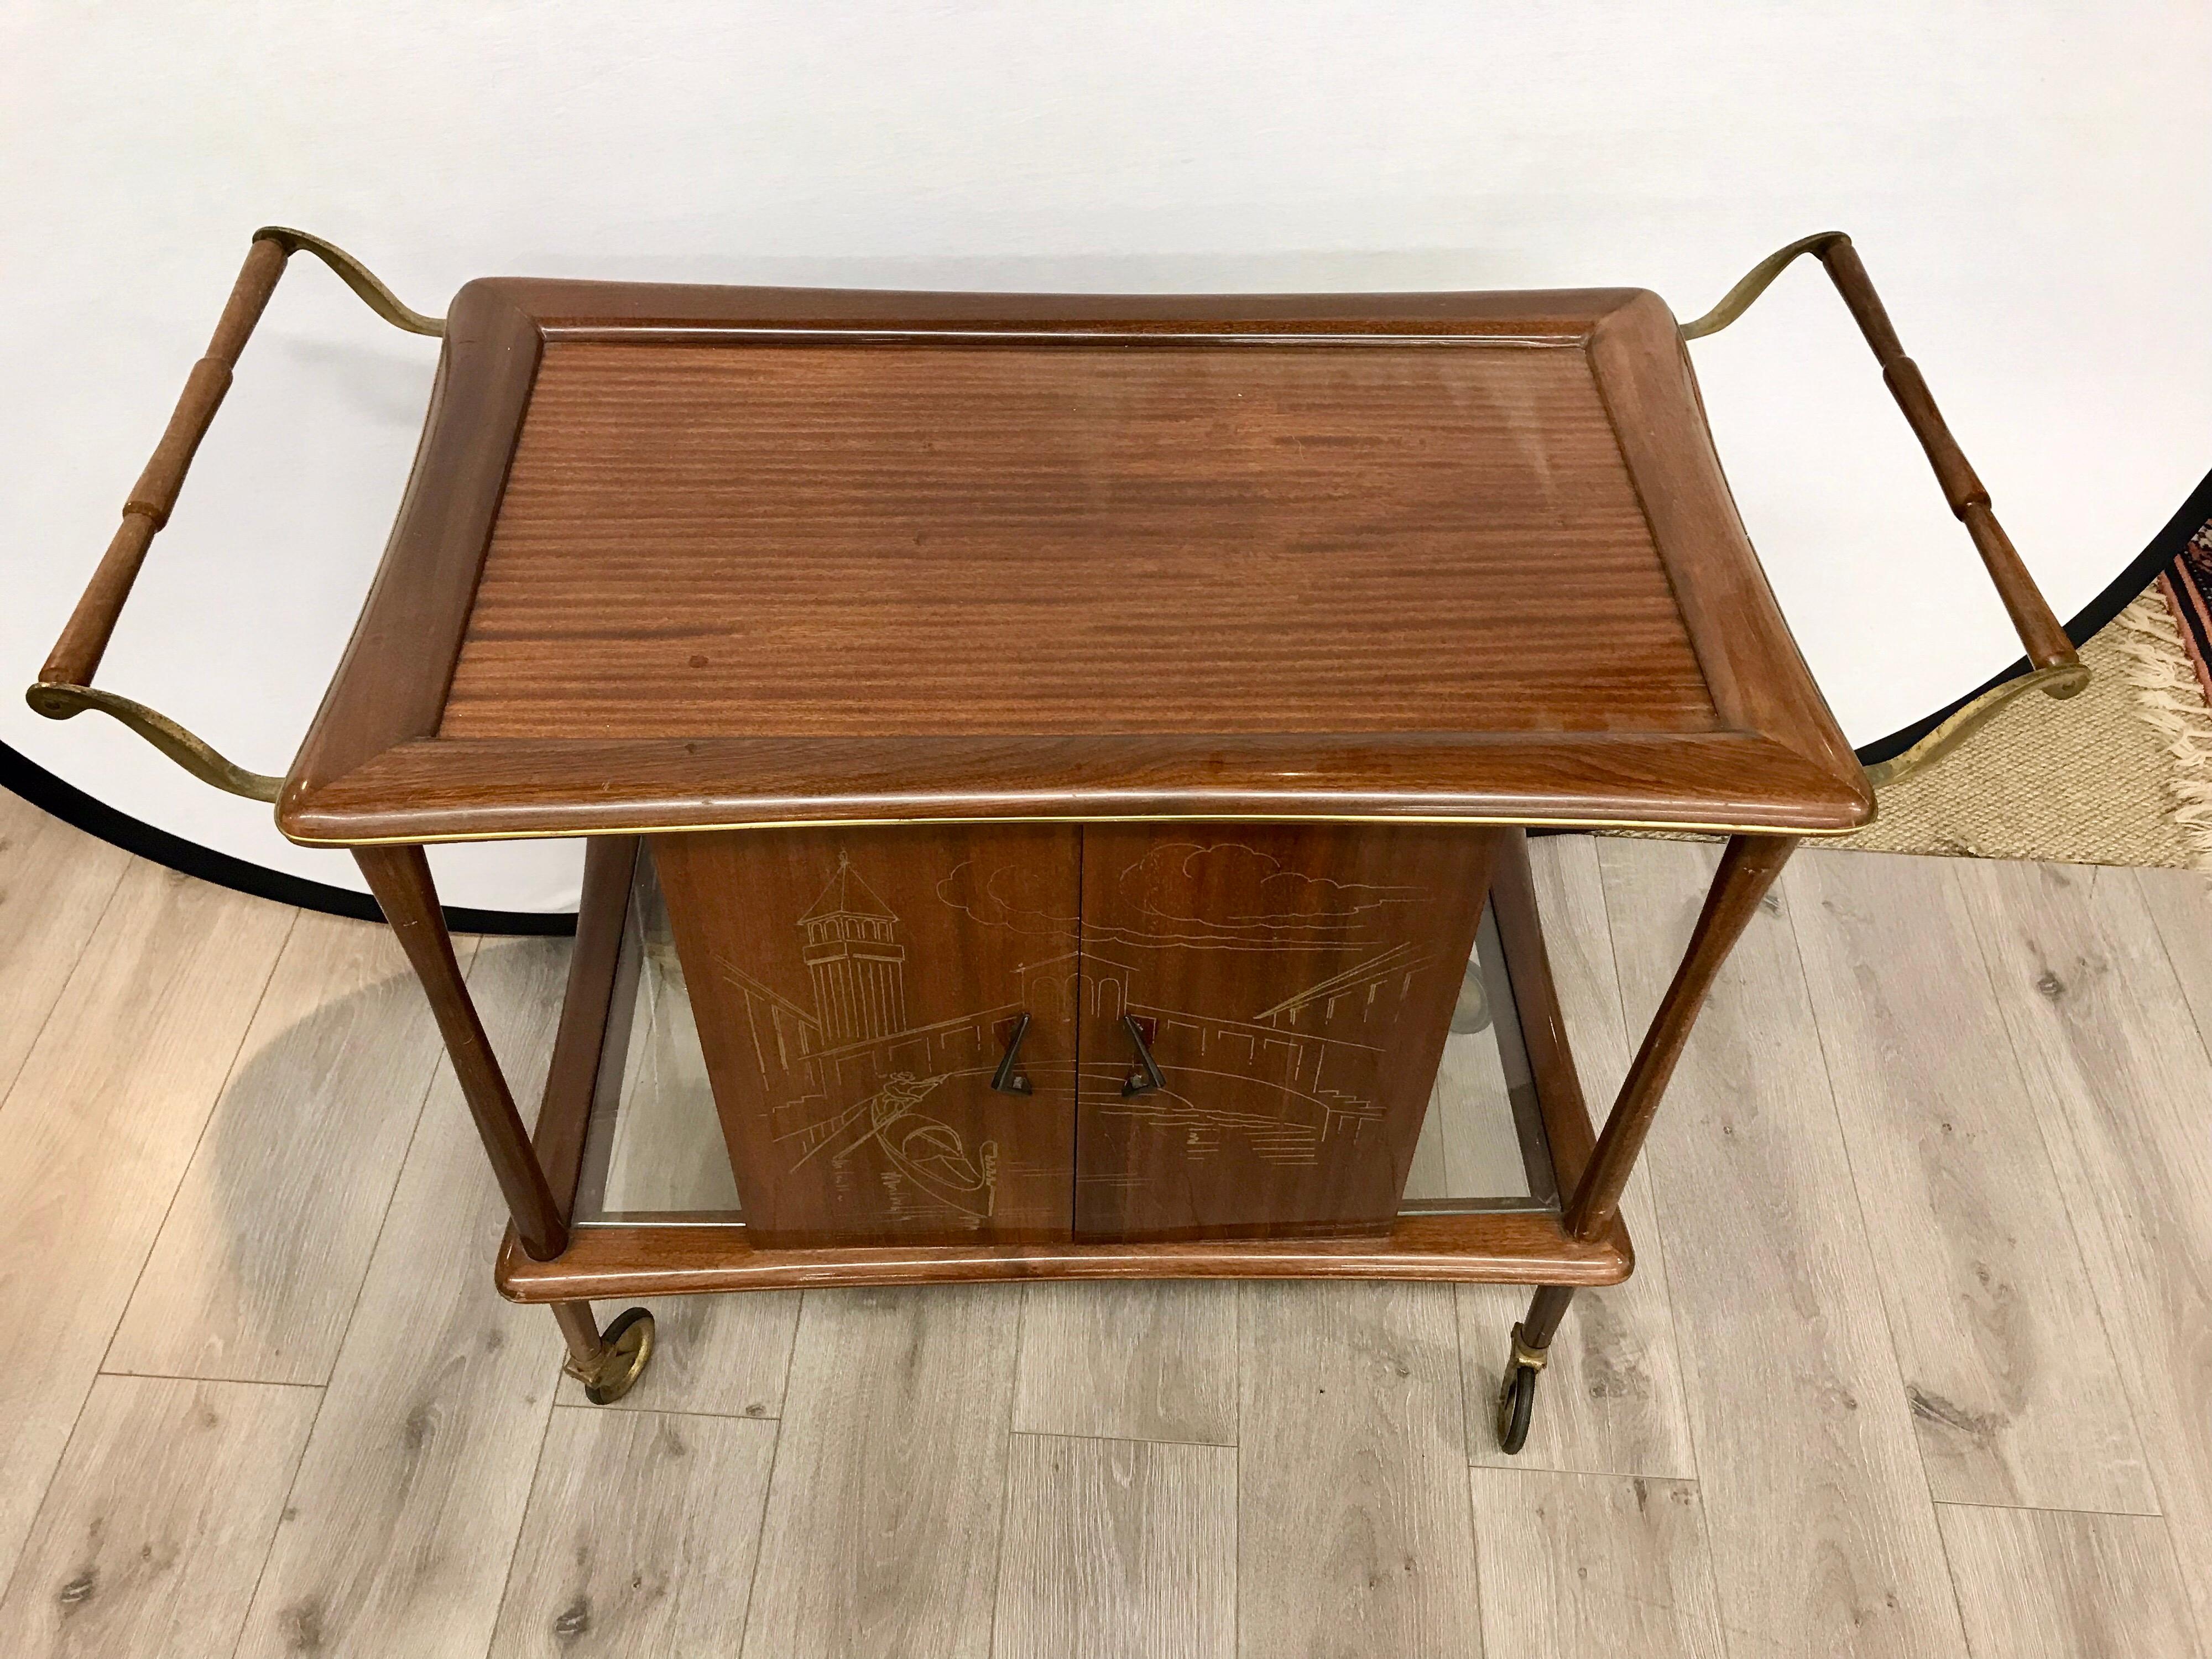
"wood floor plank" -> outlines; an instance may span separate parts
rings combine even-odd
[[[5,789],[0,789],[0,1100],[5,1096],[131,863],[131,855],[54,817]]]
[[[491,1649],[492,1659],[589,1659],[592,1656],[732,1654],[741,1639],[776,1437],[773,1423],[635,1411],[611,1412],[590,1407],[554,1411]]]
[[[2193,870],[2138,869],[2133,877],[2148,907],[2161,944],[2202,1036],[2212,1043],[2212,939],[2203,923],[2212,913],[2212,874]]]
[[[1014,1423],[1024,1432],[1229,1445],[1237,1439],[1237,1287],[1232,1282],[1167,1281],[1147,1283],[1036,1284],[1027,1286]]]
[[[1479,1641],[1474,1545],[1462,1421],[1450,1285],[1333,1282],[1246,1284],[1241,1287],[1239,1506],[1240,1652],[1252,1659],[1290,1654],[1383,1655],[1405,1659],[1474,1652]]]
[[[757,1291],[728,1295],[691,1296],[595,1304],[595,1312],[603,1326],[627,1306],[642,1305],[653,1312],[655,1323],[654,1354],[647,1370],[629,1395],[610,1407],[591,1409],[677,1412],[765,1419],[780,1417],[801,1299],[798,1291]],[[580,1382],[565,1374],[559,1383],[558,1403],[579,1407],[587,1405]]]
[[[327,1652],[480,1659],[489,1644],[547,1422],[563,1346],[547,1310],[506,1304],[492,1290],[490,1267],[506,1214],[449,1067],[428,1102],[237,1650],[243,1657]],[[534,1099],[541,1087],[565,980],[568,940],[487,941],[474,961],[470,988],[519,1099]]]
[[[1962,871],[1994,988],[2014,1040],[2105,1320],[2125,1394],[2149,1461],[2162,1509],[2181,1547],[2180,1564],[2201,1642],[2212,1638],[2212,1066],[2181,980],[2160,938],[2212,927],[2212,903],[2179,883],[2155,884],[2160,903],[2149,904],[2137,872],[1977,862]]]
[[[0,1609],[0,1651],[21,1659],[228,1653],[246,1610],[253,1584],[320,1397],[315,1390],[296,1387],[105,1376],[96,1379]]]
[[[1735,1651],[1960,1656],[1964,1641],[1821,1056],[1784,899],[1771,894],[1723,969],[1657,1116],[1647,1154],[1667,1229],[1672,1295],[1719,1603]],[[1600,849],[1625,1000],[1632,1029],[1649,1019],[1675,968],[1709,883],[1717,851],[1708,844],[1608,839]]]
[[[1018,1286],[972,1285],[805,1293],[744,1650],[749,1659],[958,1659],[988,1654],[1004,1495],[1019,1310]]]
[[[1017,1434],[1013,1437],[992,1659],[1231,1659],[1237,1641],[1237,1452],[1231,1448]]]
[[[1954,859],[1808,850],[1784,874],[1837,1106],[1931,1492],[1942,1501],[2154,1513],[2158,1504],[2130,1416],[2113,1408],[2119,1381],[2035,1111],[1990,984]]]
[[[283,952],[231,1075],[163,1224],[103,1368],[110,1371],[319,1384],[327,1381],[418,1118],[444,1054],[427,1001],[386,926],[303,912]],[[465,968],[476,941],[465,938],[456,944]]]
[[[1512,1457],[1498,1450],[1492,1422],[1511,1326],[1527,1311],[1528,1291],[1516,1287],[1469,1285],[1460,1287],[1460,1323],[1467,1441],[1473,1462],[1496,1467],[1688,1478],[1694,1471],[1686,1411],[1683,1402],[1662,1231],[1646,1170],[1637,1169],[1624,1194],[1623,1212],[1638,1255],[1635,1274],[1622,1285],[1578,1293],[1553,1346],[1527,1444]],[[1584,835],[1532,839],[1531,860],[1553,972],[1582,1085],[1594,1114],[1608,1111],[1630,1059],[1595,840]]]
[[[1722,1638],[1697,1488],[1693,1482],[1630,1477],[1478,1469],[1471,1471],[1480,1569],[1483,1651],[1522,1659],[1589,1659],[1614,1653],[1642,1659],[1722,1659],[1728,1650]]]
[[[2083,1656],[2125,1656],[2127,1659],[2198,1659],[2168,1524],[2160,1517],[1944,1505],[1939,1516],[1974,1659],[2080,1659]]]
[[[290,926],[294,912],[141,863],[123,878],[0,1110],[0,1325],[18,1344],[36,1340],[37,1361],[0,1369],[0,1571],[13,1564],[177,1185],[220,1091]]]

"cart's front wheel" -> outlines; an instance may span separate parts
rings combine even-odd
[[[630,1390],[650,1361],[653,1349],[654,1323],[652,1314],[644,1308],[632,1307],[618,1316],[604,1332],[601,1358],[587,1376],[577,1370],[587,1400],[598,1406],[619,1401]]]
[[[1539,1374],[1535,1369],[1517,1364],[1508,1365],[1499,1392],[1496,1418],[1496,1429],[1500,1449],[1507,1455],[1516,1455],[1523,1449],[1531,1422]]]

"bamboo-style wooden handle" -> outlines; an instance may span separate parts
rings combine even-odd
[[[172,514],[191,460],[231,385],[234,368],[286,267],[289,249],[275,237],[253,241],[204,356],[195,365],[160,441],[125,504],[121,523],[40,673],[41,684],[83,687],[90,684],[155,535]]]
[[[1887,313],[1848,236],[1840,234],[1815,251],[1882,368],[1884,380],[1924,451],[1954,514],[1965,524],[2033,665],[2040,670],[2078,664],[2077,652],[1993,513],[1990,495],[1948,428],[1916,362],[1905,355]]]
[[[90,685],[151,543],[173,511],[191,460],[230,386],[233,371],[293,252],[306,250],[321,259],[379,315],[406,331],[435,337],[443,334],[443,321],[410,310],[350,255],[322,239],[289,228],[271,226],[258,229],[205,356],[195,365],[155,451],[125,501],[120,525],[26,700],[35,713],[64,720],[91,708],[126,725],[197,777],[229,793],[261,801],[276,800],[283,779],[240,768],[184,726],[146,705]]]
[[[1918,367],[1904,351],[1898,335],[1848,235],[1826,231],[1790,244],[1756,265],[1712,310],[1681,327],[1686,340],[1714,333],[1735,319],[1793,260],[1809,252],[1820,260],[1875,356],[1889,389],[1924,451],[1952,512],[1965,525],[2035,670],[2075,672],[2051,674],[2041,683],[2051,696],[2070,696],[2087,683],[2075,647],[1994,514],[1990,496],[1945,422]]]

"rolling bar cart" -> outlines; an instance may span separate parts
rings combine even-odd
[[[1829,270],[2019,626],[2032,670],[1930,736],[1923,760],[2025,688],[2069,696],[2086,677],[1896,339],[1847,238],[1830,234],[1786,247],[1691,325],[1641,290],[1193,298],[843,292],[497,279],[470,283],[441,321],[410,311],[346,254],[301,232],[259,232],[216,334],[30,701],[43,714],[108,713],[215,785],[270,802],[293,841],[351,850],[427,991],[513,1219],[495,1272],[507,1297],[551,1305],[592,1400],[618,1398],[650,1358],[653,1321],[635,1307],[600,1329],[593,1300],[769,1287],[1061,1277],[1389,1277],[1531,1284],[1498,1401],[1500,1442],[1520,1448],[1549,1345],[1577,1286],[1617,1283],[1633,1266],[1618,1200],[1702,998],[1798,837],[1848,832],[1873,816],[1872,789],[1799,657],[1738,520],[1709,436],[1683,341],[1725,325],[1799,252]],[[390,321],[445,340],[418,458],[380,572],[319,715],[285,777],[246,772],[157,712],[91,684],[121,605],[290,253],[318,255]],[[1687,951],[1601,1127],[1586,1112],[1548,970],[1525,832],[1603,826],[1708,832],[1729,840]],[[586,837],[572,973],[534,1131],[519,1113],[458,971],[423,848],[442,841]]]

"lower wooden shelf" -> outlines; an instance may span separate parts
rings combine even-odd
[[[533,1261],[509,1236],[499,1256],[495,1281],[502,1296],[524,1303],[819,1286],[1050,1279],[1197,1278],[1363,1278],[1600,1286],[1620,1282],[1632,1272],[1634,1254],[1624,1228],[1600,1243],[1584,1243],[1565,1236],[1555,1213],[1522,1211],[1404,1216],[1387,1237],[1343,1240],[1238,1240],[1011,1246],[898,1246],[790,1249],[756,1249],[741,1223],[591,1224],[574,1228],[568,1250],[554,1261]]]

